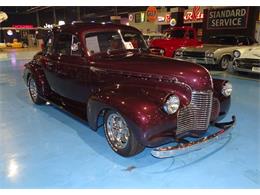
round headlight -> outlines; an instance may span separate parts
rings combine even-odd
[[[172,96],[169,96],[164,104],[163,108],[166,113],[170,114],[174,114],[178,109],[180,105],[180,101],[178,97],[179,96],[174,95],[170,95]]]
[[[175,52],[176,57],[177,56],[181,56],[182,55],[182,51],[178,50]]]
[[[235,58],[239,58],[241,54],[240,51],[236,50],[233,52],[233,54]]]
[[[160,54],[163,55],[164,55],[164,51],[165,53],[164,49],[160,49]]]
[[[214,58],[212,57],[214,57],[214,53],[212,52],[208,52],[210,53],[206,53],[206,57]]]
[[[223,87],[222,90],[222,94],[227,97],[231,95],[232,91],[232,84],[230,82],[226,82]]]

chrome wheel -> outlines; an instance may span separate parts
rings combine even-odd
[[[226,70],[228,68],[229,64],[229,58],[227,57],[223,57],[221,61],[221,68],[222,70]]]
[[[31,97],[34,102],[36,101],[38,96],[37,87],[35,82],[33,78],[30,78],[28,82],[29,90]]]
[[[116,149],[123,149],[127,147],[130,135],[130,134],[129,130],[125,121],[121,115],[117,113],[111,113],[108,117],[106,123],[106,127],[107,133],[109,140],[111,143],[115,148]]]

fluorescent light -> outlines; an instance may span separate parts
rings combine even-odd
[[[58,24],[59,26],[64,25],[65,25],[65,21],[61,21],[63,20],[59,21]]]

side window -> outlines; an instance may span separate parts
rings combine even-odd
[[[96,33],[91,33],[87,34],[85,38],[86,42],[86,47],[87,45],[89,55],[92,55],[96,53],[105,52],[112,50],[123,49],[124,47],[120,35],[119,36],[118,32],[98,32]]]
[[[244,45],[248,45],[248,41],[247,37],[239,37],[238,40],[238,45],[240,46]]]
[[[190,39],[194,39],[194,31],[190,30],[189,29],[188,35]]]
[[[251,45],[257,42],[255,41],[257,40],[252,39],[254,38],[248,37],[249,45]]]
[[[71,54],[71,50],[72,36],[71,34],[67,34],[63,33],[65,34],[60,34],[56,40],[55,41],[54,47],[54,51],[56,54],[69,55]]]

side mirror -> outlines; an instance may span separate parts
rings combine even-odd
[[[82,50],[81,49],[79,41],[78,43],[73,43],[71,46],[71,55],[78,56],[84,56],[84,54]]]
[[[71,46],[71,50],[72,52],[76,52],[79,51],[79,44],[77,43],[73,43]]]

